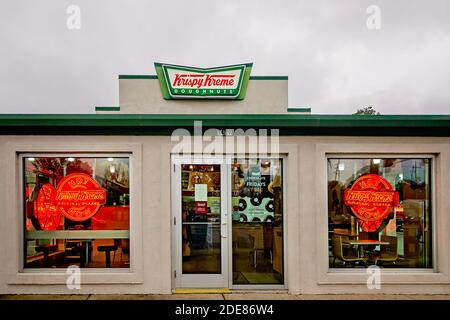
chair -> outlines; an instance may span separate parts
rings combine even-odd
[[[385,242],[389,242],[389,244],[387,245],[381,245],[380,248],[380,255],[376,257],[375,258],[375,264],[376,266],[378,261],[393,262],[395,265],[395,263],[398,259],[397,242],[397,237],[393,236],[389,236],[383,235],[381,237],[381,241]]]
[[[123,253],[128,254],[129,254],[129,240],[127,239],[114,239],[114,245],[117,246],[118,249],[120,249],[120,262],[122,262],[122,257]],[[116,251],[114,251],[113,260],[113,265],[115,260]]]
[[[44,257],[43,262],[44,267],[48,268],[49,266],[50,268],[49,257],[49,253],[57,250],[57,245],[49,244],[44,244],[46,245],[41,245],[35,248],[37,252],[42,252]]]
[[[337,266],[336,265],[336,258],[340,259],[344,264],[344,266],[346,262],[356,263],[357,262],[362,262],[365,266],[367,261],[363,258],[359,257],[356,255],[350,254],[344,255],[343,250],[342,242],[342,238],[339,236],[333,236],[332,239],[332,251],[334,260],[333,261],[333,267]]]

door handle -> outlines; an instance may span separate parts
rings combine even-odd
[[[227,223],[223,222],[222,224],[221,222],[221,237],[223,238],[227,238],[227,228],[226,230]],[[224,228],[225,226],[225,230],[224,232]]]

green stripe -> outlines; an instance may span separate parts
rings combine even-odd
[[[120,106],[96,106],[95,109],[95,111],[120,111]]]
[[[290,112],[302,112],[304,113],[311,112],[311,108],[288,108],[287,111]]]
[[[119,75],[119,79],[157,79],[159,78],[155,75]]]
[[[250,80],[288,80],[288,76],[250,76]]]
[[[216,115],[210,114],[206,115],[140,114],[2,114],[0,118],[0,135],[171,135],[173,130],[177,128],[185,128],[191,131],[195,120],[202,120],[203,129],[212,128],[232,128],[279,129],[282,135],[371,136],[450,136],[450,115],[380,115],[376,116],[366,115],[303,115],[299,114],[251,115]]]

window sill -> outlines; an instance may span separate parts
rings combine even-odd
[[[81,285],[86,284],[139,284],[143,283],[143,278],[141,273],[134,272],[127,269],[119,269],[115,270],[100,268],[102,269],[88,270],[81,270]],[[39,270],[33,269],[35,270],[28,270],[11,275],[7,284],[14,285],[32,285],[37,284],[41,285],[46,284],[52,285],[59,284],[66,284],[71,274],[66,274],[66,269],[58,270],[56,271],[47,269]]]
[[[450,283],[449,275],[445,273],[436,272],[432,269],[427,269],[421,270],[415,269],[413,270],[403,269],[389,270],[381,269],[381,284],[443,284]],[[366,285],[368,280],[372,273],[367,272],[368,269],[363,269],[361,270],[330,270],[329,272],[319,275],[318,284],[362,284]]]

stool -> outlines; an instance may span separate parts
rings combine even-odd
[[[110,252],[113,251],[115,252],[118,248],[117,245],[104,245],[102,246],[98,246],[97,249],[100,252],[105,252],[106,260],[106,267],[109,268],[111,267],[110,258]]]
[[[55,251],[57,247],[57,245],[49,244],[45,244],[47,245],[43,245],[36,247],[36,251],[38,252],[42,252],[44,256],[44,267],[48,268],[49,266],[49,254],[51,251]]]

